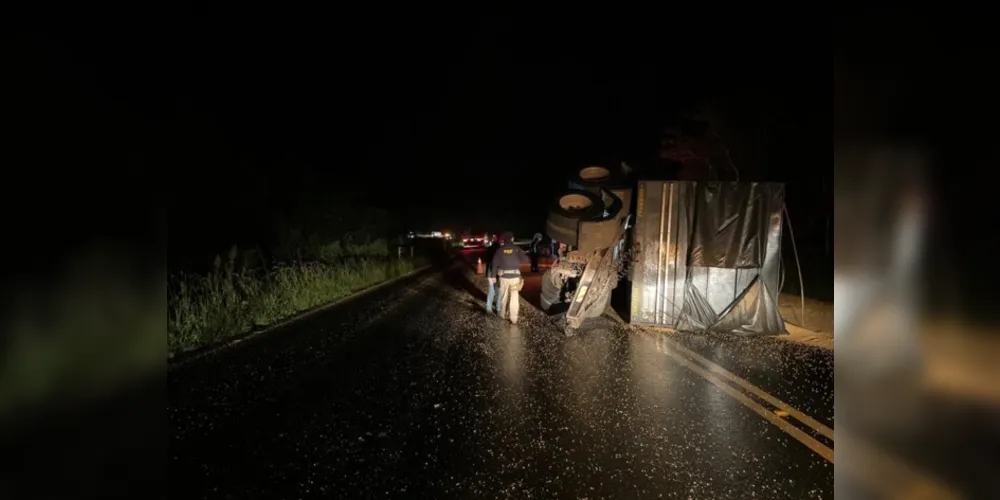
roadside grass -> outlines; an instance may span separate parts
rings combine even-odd
[[[216,256],[213,268],[207,275],[178,274],[171,277],[168,288],[168,350],[172,354],[212,344],[247,332],[254,328],[269,325],[300,312],[335,300],[412,271],[424,265],[426,261],[420,257],[400,259],[390,253],[384,240],[355,245],[338,242],[322,245],[314,245],[299,251],[295,261],[270,265],[264,264],[250,252],[241,253],[233,246],[226,259]]]

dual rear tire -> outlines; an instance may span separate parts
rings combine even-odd
[[[622,208],[622,200],[606,189],[619,184],[623,181],[614,171],[602,166],[584,166],[575,172],[570,183],[571,188],[561,193],[553,202],[549,209],[546,224],[546,233],[555,240],[573,246],[578,245],[580,221],[601,220],[606,211],[616,215]]]

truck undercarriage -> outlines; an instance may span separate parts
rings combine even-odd
[[[573,335],[585,319],[599,317],[609,306],[612,292],[629,263],[631,254],[625,248],[632,191],[624,174],[600,166],[590,166],[579,169],[570,183],[570,188],[559,196],[550,208],[546,229],[550,237],[566,245],[568,252],[542,275],[541,306],[548,312],[556,311],[556,304],[566,304],[566,335]]]

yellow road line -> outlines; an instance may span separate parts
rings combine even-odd
[[[706,380],[717,386],[721,390],[742,403],[779,428],[830,462],[834,464],[834,451],[800,429],[778,416],[747,396],[692,361],[675,352],[665,351],[667,355],[673,358]]]
[[[833,430],[704,357],[664,335],[658,335],[666,347],[663,352],[718,388],[743,404],[833,464],[835,451],[793,425],[728,383],[730,382],[785,412],[819,433],[833,440]],[[850,460],[841,465],[877,488],[889,498],[913,500],[954,500],[962,498],[960,494],[927,474],[906,466],[903,462],[852,437],[841,430],[841,440]]]
[[[834,441],[834,431],[828,427],[771,395],[745,380],[737,376],[720,366],[674,341],[668,338],[663,338],[672,348],[702,365],[711,372],[720,376],[724,379],[736,384],[775,407],[787,413],[796,419],[829,439]]]

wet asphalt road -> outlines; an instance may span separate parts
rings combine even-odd
[[[525,301],[517,327],[487,314],[481,309],[485,295],[460,269],[445,273],[428,273],[279,331],[171,369],[168,377],[172,434],[169,469],[171,498],[597,498],[833,498],[833,465],[664,353],[660,335],[638,332],[602,317],[578,337],[566,339],[553,321]],[[800,385],[784,384],[780,375],[793,369],[770,358],[742,360],[734,372],[754,376],[785,394],[775,394],[819,420],[832,419],[832,355],[828,373],[821,361],[798,375]],[[711,358],[741,358],[737,346],[726,346],[709,339],[692,339],[690,347]],[[806,375],[830,384],[829,396],[802,381]]]

